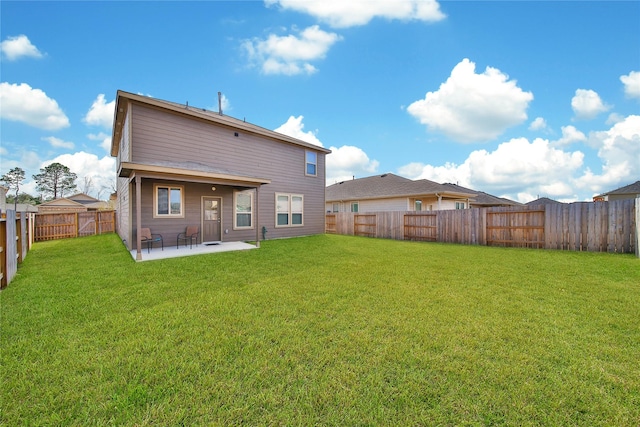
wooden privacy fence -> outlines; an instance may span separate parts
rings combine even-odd
[[[78,237],[115,232],[115,211],[110,210],[108,211],[96,211],[65,213],[37,213],[35,221],[35,241],[40,241]]]
[[[640,198],[606,202],[586,202],[532,206],[479,208],[456,210],[421,212],[326,213],[326,232],[330,233],[404,240],[427,241],[495,246],[541,248],[580,251],[596,251],[618,253],[638,253],[639,239],[637,219],[640,215]]]
[[[0,218],[0,288],[6,287],[11,281],[17,273],[18,264],[22,263],[33,243],[33,237],[34,213],[17,213],[12,210],[6,211],[6,218]]]

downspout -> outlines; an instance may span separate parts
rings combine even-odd
[[[435,193],[436,197],[437,195],[438,201],[438,210],[441,210],[441,202],[442,196],[438,194],[440,193]]]

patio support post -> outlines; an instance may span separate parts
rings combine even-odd
[[[141,247],[141,236],[139,231],[141,226],[141,178],[138,174],[135,177],[136,207],[136,254],[136,260],[142,260]]]
[[[260,246],[260,234],[259,217],[260,219],[259,212],[259,190],[260,186],[257,186],[256,189],[256,199],[255,197],[256,203],[256,222],[255,220],[256,228],[255,226],[256,232],[256,247],[259,248]]]

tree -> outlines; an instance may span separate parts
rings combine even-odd
[[[7,197],[7,203],[11,204],[12,203],[31,205],[35,206],[36,205],[40,204],[39,198],[23,192],[16,197],[12,195]]]
[[[87,195],[92,191],[93,187],[93,180],[91,176],[85,176],[81,188],[81,193],[87,194]]]
[[[37,184],[37,190],[45,194],[51,194],[55,200],[56,199],[63,196],[65,192],[69,192],[76,189],[76,183],[77,175],[69,170],[69,168],[59,163],[53,163],[43,168],[40,169],[40,174],[32,175]]]
[[[17,210],[17,203],[20,184],[21,184],[25,177],[25,171],[19,167],[15,167],[0,178],[0,180],[7,184],[10,190],[13,189],[15,190],[14,206],[14,210]]]

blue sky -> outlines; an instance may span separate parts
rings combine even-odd
[[[1,146],[1,174],[18,165],[28,173],[22,190],[37,195],[31,176],[53,161],[67,165],[79,176],[78,185],[83,190],[86,176],[91,179],[90,193],[105,199],[115,183],[115,160],[109,153],[114,101],[118,89],[218,111],[217,92],[223,92],[223,113],[332,149],[327,159],[327,183],[390,172],[410,178],[449,182],[524,202],[543,196],[564,201],[579,201],[640,180],[640,2],[516,1],[393,1],[269,0],[260,1],[125,2],[49,2],[0,1],[1,76],[0,80]]]

